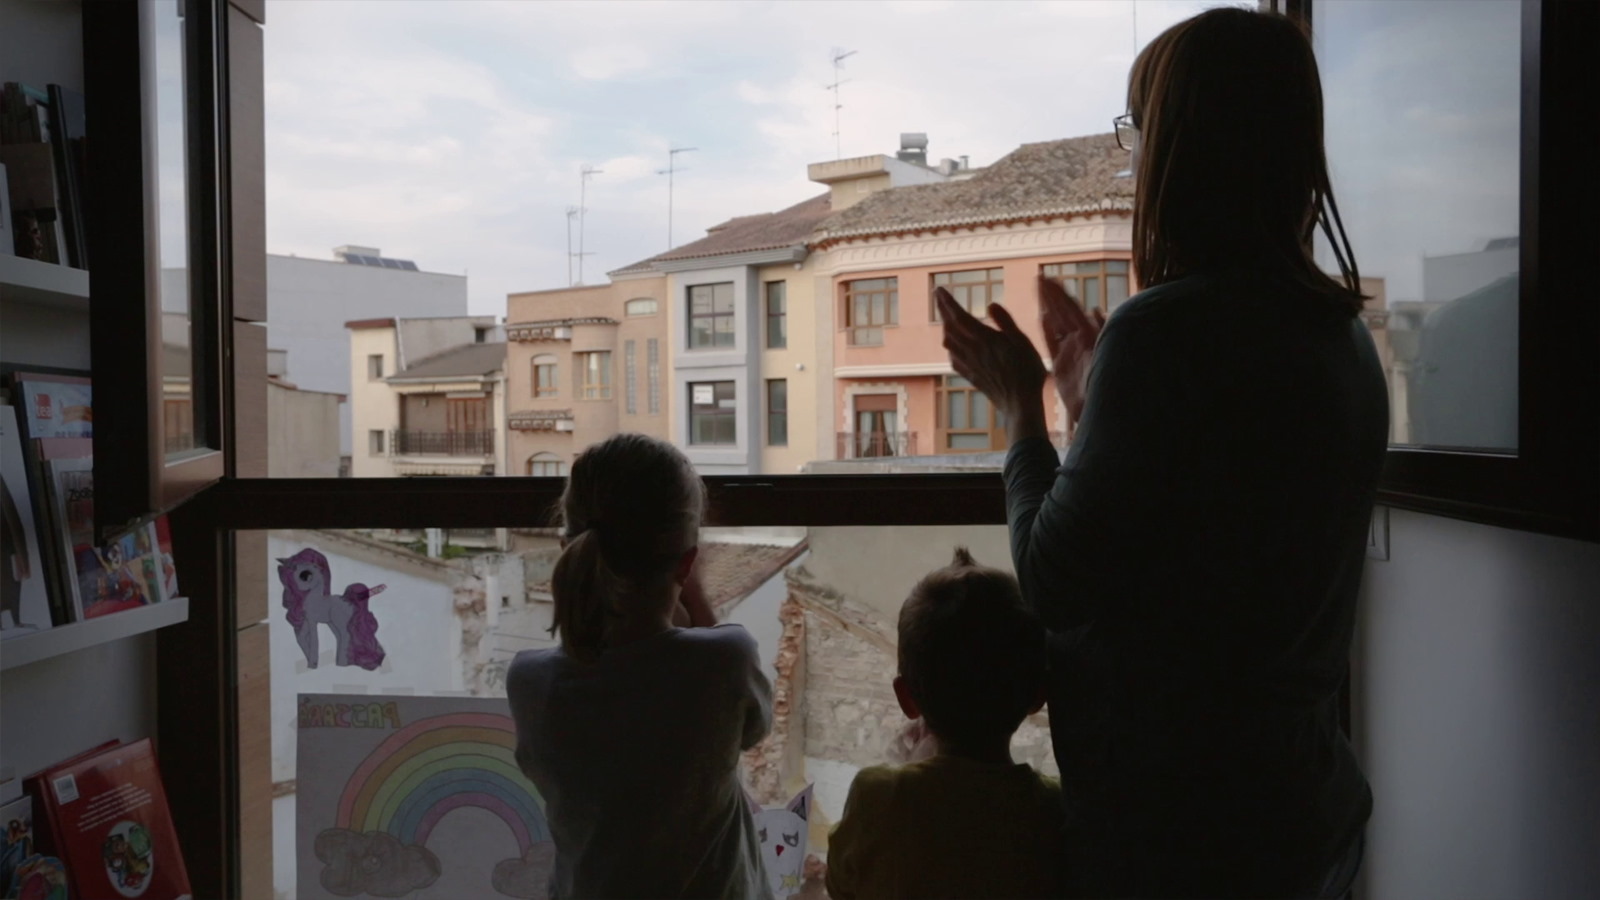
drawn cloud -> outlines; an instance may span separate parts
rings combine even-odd
[[[546,900],[550,875],[553,869],[556,855],[554,842],[545,841],[535,843],[518,858],[506,859],[496,864],[492,874],[492,887],[501,894],[523,900]]]
[[[335,828],[319,832],[314,847],[317,858],[325,864],[320,880],[324,888],[338,896],[349,897],[365,894],[381,897],[400,897],[433,884],[442,872],[438,857],[423,846],[403,844],[393,836],[383,832],[364,832]]]

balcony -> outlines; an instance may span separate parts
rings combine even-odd
[[[917,453],[915,432],[838,432],[836,436],[836,459],[854,459],[913,456]]]
[[[391,456],[426,456],[489,457],[495,453],[494,431],[465,431],[443,432],[396,430],[391,433]]]

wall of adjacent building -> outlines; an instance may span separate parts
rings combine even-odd
[[[667,278],[669,302],[667,307],[669,342],[673,356],[669,391],[674,395],[674,411],[670,420],[670,441],[679,446],[702,474],[747,474],[760,470],[763,436],[759,382],[760,338],[756,323],[759,304],[759,283],[756,269],[745,265],[671,273]],[[690,287],[731,282],[734,291],[735,345],[731,347],[688,349],[687,298]],[[731,381],[735,384],[736,442],[731,445],[694,445],[689,442],[690,405],[689,390],[692,383]]]
[[[817,316],[826,316],[826,309],[819,309],[814,290],[816,280],[808,260],[797,269],[793,263],[763,267],[758,272],[757,345],[760,349],[759,383],[761,459],[760,472],[770,474],[797,474],[805,463],[821,458],[816,423],[816,408],[819,389],[826,392],[829,380],[818,356],[818,335]],[[767,439],[767,380],[782,379],[787,380],[788,440],[785,446],[771,446]],[[766,284],[778,281],[785,282],[787,347],[781,349],[767,348]]]
[[[267,384],[268,419],[268,476],[273,477],[338,477],[340,473],[340,446],[339,423],[343,397],[337,394],[297,389],[269,380]]]
[[[389,453],[392,433],[399,425],[398,398],[386,381],[369,377],[368,356],[383,355],[385,377],[392,375],[398,366],[395,328],[390,327],[348,330],[347,375],[348,390],[345,416],[350,430],[343,441],[351,457],[351,474],[355,477],[388,477],[394,475]],[[381,431],[384,435],[384,451],[379,454],[370,453],[368,436],[370,431]]]

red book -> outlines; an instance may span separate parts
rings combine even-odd
[[[116,900],[120,897],[139,897],[145,900],[188,900],[191,896],[189,882],[151,743],[146,738],[56,766],[44,773],[41,798],[57,842],[55,853],[66,865],[74,896],[89,900]]]

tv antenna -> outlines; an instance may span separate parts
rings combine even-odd
[[[603,170],[595,168],[588,164],[584,164],[580,171],[580,201],[577,214],[578,222],[578,250],[576,254],[578,265],[576,285],[583,285],[583,267],[584,257],[589,254],[584,251],[586,205],[586,187],[590,178],[597,174],[601,174]]]
[[[567,222],[567,254],[569,287],[574,286],[573,271],[573,261],[577,255],[573,250],[573,224],[579,213],[579,206],[568,206],[565,210]]]
[[[833,133],[836,145],[836,159],[842,158],[841,143],[840,112],[842,105],[840,98],[840,86],[851,79],[842,79],[843,61],[858,52],[854,50],[846,51],[840,48],[834,48],[830,51],[835,80],[824,88],[832,91],[834,96],[834,111],[835,125]]]
[[[668,251],[673,247],[673,178],[675,171],[681,170],[675,166],[675,159],[677,154],[697,151],[698,147],[669,148],[669,165],[666,169],[658,170],[656,174],[666,174],[669,181],[668,206],[668,220],[667,224],[668,236]]]

